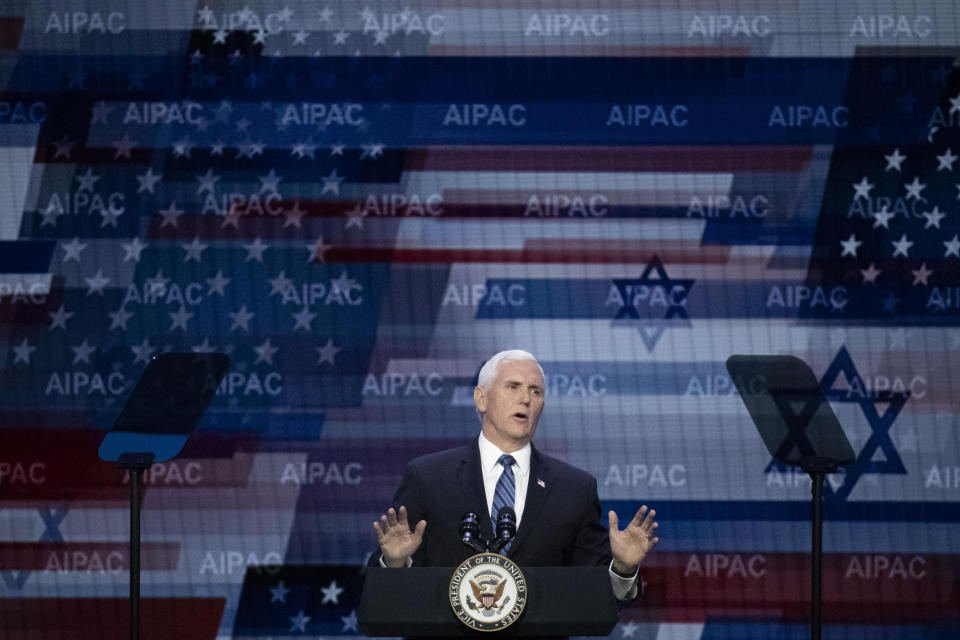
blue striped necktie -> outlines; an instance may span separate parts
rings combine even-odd
[[[496,527],[497,517],[501,509],[505,507],[515,508],[515,500],[516,484],[512,467],[516,462],[512,455],[504,454],[499,457],[497,463],[503,466],[503,470],[496,485],[493,499],[491,516],[494,532],[496,536]],[[507,545],[501,552],[506,553],[510,545]]]

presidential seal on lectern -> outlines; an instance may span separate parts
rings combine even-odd
[[[487,632],[505,629],[514,623],[522,613],[527,601],[527,582],[520,568],[508,558],[500,554],[487,552],[474,555],[467,559],[456,568],[451,578],[448,595],[451,606],[458,619],[469,628]]]

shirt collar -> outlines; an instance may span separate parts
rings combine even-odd
[[[478,441],[482,467],[485,472],[489,473],[496,467],[499,457],[505,453],[484,437],[481,431]],[[532,448],[531,444],[527,443],[524,447],[509,454],[513,456],[516,462],[517,469],[519,473],[525,473],[529,470]]]

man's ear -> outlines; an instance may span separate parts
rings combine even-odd
[[[486,408],[486,400],[485,393],[483,387],[477,386],[474,390],[474,399],[476,407],[479,412],[485,412]]]

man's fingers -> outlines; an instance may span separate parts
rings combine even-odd
[[[643,531],[648,532],[655,522],[655,510],[646,511],[646,507],[644,506],[636,513],[630,525],[640,527]]]
[[[642,526],[646,531],[650,531],[657,526],[655,519],[656,511],[651,509],[647,514],[642,524]]]
[[[398,522],[404,526],[409,527],[408,522],[407,511],[404,505],[399,508],[399,513]]]
[[[612,510],[608,512],[609,527],[611,531],[619,531],[618,524],[618,517],[615,511]]]
[[[387,515],[387,519],[390,526],[395,526],[397,523],[397,515],[395,510],[391,507],[388,511]]]
[[[644,517],[647,513],[647,505],[642,505],[635,514],[630,524],[640,525],[644,519]]]
[[[379,521],[375,521],[373,524],[376,531],[376,535],[378,543],[382,545],[387,539],[387,531],[384,525],[382,525]]]
[[[425,520],[420,520],[417,524],[415,528],[414,533],[418,538],[422,536],[425,531],[427,524]]]

